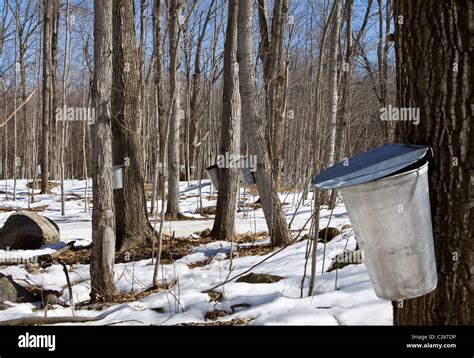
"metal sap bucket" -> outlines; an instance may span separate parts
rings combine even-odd
[[[248,168],[240,168],[240,172],[242,177],[243,178],[246,185],[255,185],[256,183],[255,177],[253,172]]]
[[[240,173],[246,185],[255,185],[256,181],[254,173],[250,167],[250,160],[248,156],[244,157],[243,157],[238,161],[239,169]]]
[[[424,295],[436,288],[437,279],[429,196],[428,163],[425,157],[430,148],[424,147],[393,144],[378,148],[349,159],[349,165],[330,170],[332,174],[323,173],[322,178],[316,177],[316,186],[327,188],[339,188],[361,250],[363,259],[376,294],[380,298],[388,300],[408,299]]]
[[[112,169],[113,173],[113,189],[122,189],[123,187],[123,165],[113,165]]]
[[[366,268],[369,273],[377,296],[384,299],[391,300],[408,299],[424,295],[432,291],[437,286],[437,278],[430,208],[428,176],[428,162],[418,168],[377,180],[341,189],[341,194],[356,235]]]
[[[218,190],[218,185],[220,178],[219,167],[215,164],[206,168],[206,171],[210,179],[213,186]]]

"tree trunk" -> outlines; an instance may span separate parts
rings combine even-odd
[[[53,9],[52,25],[53,27],[52,31],[51,50],[51,97],[50,101],[51,105],[51,119],[50,126],[51,124],[50,133],[51,138],[50,149],[50,179],[57,180],[59,176],[60,166],[60,157],[61,145],[59,137],[59,133],[58,122],[55,115],[59,102],[59,97],[57,87],[57,70],[58,48],[61,21],[60,20],[60,13],[61,7],[60,0],[54,0]]]
[[[190,103],[190,127],[189,131],[190,143],[190,165],[198,166],[198,151],[199,147],[197,146],[199,130],[198,129],[199,120],[201,116],[200,100],[201,94],[201,59],[203,44],[206,33],[207,27],[212,16],[214,8],[215,0],[211,0],[207,14],[201,31],[197,41],[194,65],[194,71],[192,79],[192,93]]]
[[[265,0],[258,0],[259,18],[260,33],[261,41],[259,54],[262,62],[266,94],[267,133],[270,143],[270,155],[273,185],[279,190],[280,182],[280,160],[283,159],[283,146],[285,122],[287,76],[284,49],[284,42],[286,22],[286,18],[288,11],[288,0],[276,0],[274,4],[273,14],[270,34],[268,30],[268,24],[266,11]]]
[[[14,94],[13,98],[14,116],[13,120],[14,130],[14,145],[13,154],[14,158],[13,175],[13,201],[16,201],[16,197],[17,181],[19,165],[20,163],[17,162],[18,154],[18,149],[17,110],[17,85],[18,69],[17,71],[18,51],[17,46],[19,34],[19,7],[18,0],[16,0],[15,5],[15,15],[16,19],[15,24],[14,49],[14,60],[15,66],[13,84],[13,90]]]
[[[353,0],[346,0],[346,7],[345,15],[346,21],[346,28],[345,32],[346,42],[345,58],[342,66],[343,72],[341,82],[342,91],[341,106],[339,113],[338,112],[339,122],[338,131],[336,137],[336,161],[338,162],[343,160],[346,154],[346,137],[349,120],[349,115],[351,91],[351,81],[353,61],[352,55],[353,51],[352,40],[352,14]]]
[[[93,196],[94,200],[92,220],[92,245],[90,270],[91,276],[91,300],[110,297],[116,293],[114,277],[115,229],[112,164],[111,102],[112,80],[112,8],[113,0],[94,1],[94,48],[95,70],[93,89],[93,101],[96,112],[96,119],[92,133]]]
[[[41,174],[42,178],[41,183],[41,193],[44,194],[49,193],[49,140],[50,130],[51,110],[51,74],[52,58],[51,54],[52,36],[52,17],[53,7],[52,0],[44,0],[43,33],[43,96],[42,119],[42,132],[41,155]]]
[[[334,9],[332,20],[330,35],[330,45],[328,65],[329,69],[329,108],[330,113],[329,114],[328,139],[325,150],[325,164],[328,168],[333,165],[335,161],[335,153],[336,131],[337,116],[338,94],[338,85],[337,87],[338,78],[337,63],[339,47],[340,19],[341,20],[340,12],[341,8],[341,0],[335,0]]]
[[[27,98],[26,79],[26,71],[27,71],[25,59],[25,54],[27,46],[27,39],[23,39],[24,31],[23,25],[19,34],[19,53],[20,75],[21,76],[20,81],[21,103],[25,103]],[[25,157],[27,174],[26,173],[27,178],[33,177],[32,171],[31,173],[28,168],[33,168],[33,163],[30,156],[25,153]],[[34,132],[29,130],[26,134],[25,143],[25,148],[31,148],[33,141],[32,136],[33,138]],[[29,126],[31,123],[28,119],[27,107],[25,104],[21,111],[21,117],[23,122],[28,122]]]
[[[122,251],[126,250],[147,239],[151,239],[153,231],[148,221],[144,184],[142,122],[140,91],[140,68],[135,29],[134,17],[135,13],[133,0],[114,0],[113,13],[113,62],[114,66],[113,75],[112,107],[113,159],[114,165],[124,165],[123,172],[123,188],[114,190],[115,215],[117,242],[117,248]]]
[[[332,166],[335,162],[336,150],[336,136],[337,118],[338,96],[338,63],[339,41],[341,18],[341,4],[342,0],[335,0],[333,15],[331,23],[330,40],[329,61],[328,59],[329,75],[328,83],[329,89],[329,107],[328,140],[325,145],[325,165],[328,167]],[[337,190],[332,190],[330,195],[329,206],[331,208],[335,207]]]
[[[380,100],[382,107],[386,107],[388,104],[388,88],[387,84],[388,76],[388,52],[389,48],[388,35],[390,30],[391,12],[391,1],[387,0],[385,8],[385,19],[383,15],[383,11],[382,0],[378,0],[378,28],[377,60],[377,76],[380,95]],[[383,125],[385,139],[388,143],[393,141],[393,122],[387,120]],[[385,26],[385,34],[384,31],[384,24]]]
[[[314,87],[314,103],[312,109],[312,130],[313,140],[312,145],[313,167],[314,173],[318,173],[323,164],[322,151],[322,146],[324,143],[324,138],[323,136],[324,132],[321,128],[322,106],[322,83],[324,59],[324,50],[327,36],[327,32],[329,27],[333,12],[335,11],[334,5],[329,16],[324,13],[324,24],[319,41],[319,49],[316,74]]]
[[[239,73],[236,53],[237,47],[237,30],[238,0],[230,0],[228,7],[228,19],[224,49],[224,72],[222,121],[219,154],[237,158],[240,152],[240,114]],[[235,218],[237,206],[236,206],[239,187],[239,170],[233,165],[227,165],[221,169],[221,180],[219,184],[216,213],[213,228],[211,232],[212,237],[219,240],[232,240],[235,233]]]
[[[181,101],[180,70],[179,59],[180,37],[180,24],[179,26],[180,13],[183,5],[181,0],[169,0],[169,12],[168,16],[169,22],[169,30],[170,72],[170,102],[172,102],[172,110],[169,127],[168,150],[168,184],[167,215],[171,218],[177,218],[179,214],[179,185],[180,163],[179,159],[180,129],[180,124],[182,116]]]
[[[141,112],[142,116],[142,122],[141,120],[142,128],[141,130],[142,134],[142,156],[144,175],[144,181],[146,184],[148,172],[147,170],[148,156],[149,132],[147,127],[148,123],[148,115],[147,106],[149,99],[147,96],[147,86],[146,63],[147,29],[147,0],[140,0],[140,32],[138,53],[139,53],[140,83]]]
[[[290,240],[291,236],[281,204],[276,187],[272,182],[272,178],[271,165],[264,136],[265,126],[263,119],[258,112],[257,93],[253,60],[253,42],[252,38],[253,10],[253,0],[241,0],[239,3],[238,32],[239,36],[237,53],[239,65],[239,75],[240,93],[242,102],[243,134],[244,139],[247,143],[249,150],[249,155],[257,155],[257,162],[256,181],[267,225],[273,245],[279,245],[287,244]]]
[[[430,162],[430,195],[438,277],[438,287],[428,295],[394,304],[394,325],[472,325],[474,321],[474,272],[472,231],[474,233],[474,140],[472,134],[474,130],[473,105],[474,82],[472,65],[474,61],[472,49],[474,4],[469,1],[458,1],[442,0],[434,2],[400,0],[394,1],[398,107],[420,108],[420,121],[418,126],[411,122],[398,122],[396,130],[397,139],[404,142],[432,146],[434,151],[434,157]]]
[[[164,200],[164,173],[160,173],[160,165],[164,165],[166,150],[165,146],[166,126],[166,114],[164,100],[165,93],[164,86],[163,44],[162,21],[162,0],[155,0],[153,12],[154,42],[153,41],[155,61],[154,77],[156,104],[156,113],[155,131],[154,135],[155,139],[155,146],[158,142],[158,148],[155,149],[154,178],[153,206],[155,205],[154,199],[160,196]]]
[[[69,21],[70,1],[72,0],[66,0],[65,19],[65,29],[64,56],[63,67],[61,95],[61,101],[63,108],[66,106],[67,98],[67,75],[68,57],[70,49],[70,26]],[[64,188],[65,172],[65,162],[64,155],[65,157],[66,136],[67,122],[61,122],[61,134],[59,150],[60,153],[59,158],[60,182],[61,200],[61,215],[64,216],[65,214],[65,192]]]
[[[387,104],[389,99],[388,96],[388,55],[390,43],[389,36],[391,24],[392,12],[391,0],[386,0],[385,26],[385,32],[383,52],[382,61],[382,78],[383,80],[381,84],[381,96]],[[386,137],[388,142],[393,142],[394,138],[394,132],[393,123],[389,121],[385,122],[386,126]]]

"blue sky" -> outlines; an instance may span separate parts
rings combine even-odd
[[[75,69],[77,69],[77,75],[81,77],[80,70],[85,67],[84,58],[84,46],[88,44],[88,56],[92,61],[93,35],[93,0],[71,0],[71,5],[73,20],[72,42],[73,46],[71,56],[72,63],[71,72],[74,83]],[[312,35],[309,31],[312,19],[313,29],[313,34],[317,39],[322,20],[322,8],[330,9],[333,4],[333,0],[290,0],[290,6],[289,15],[293,17],[295,24],[295,33],[293,37],[292,46],[297,47],[301,45],[301,39],[308,38]],[[4,44],[3,52],[0,61],[0,71],[3,75],[7,84],[13,79],[14,61],[14,32],[10,32],[8,37]],[[377,11],[377,1],[373,1],[371,15],[364,42],[366,46],[368,56],[371,61],[375,61],[378,38]],[[355,0],[353,8],[353,31],[358,32],[367,7],[367,0]],[[204,17],[211,0],[199,0],[190,19],[190,23],[197,22],[200,16]],[[27,62],[30,69],[35,62],[37,37],[34,33],[30,38],[29,49],[27,53]],[[150,59],[152,50],[151,11],[152,0],[148,0],[149,4],[147,11],[148,17],[147,55]],[[204,56],[209,49],[214,33],[215,22],[211,21],[208,27],[206,39],[204,45]],[[62,64],[64,41],[64,16],[62,18],[59,59],[58,69],[62,72]],[[30,1],[30,12],[37,6],[37,0],[19,0],[20,6],[20,16],[22,17]],[[219,40],[218,53],[223,50],[225,23],[219,34]],[[8,5],[15,10],[15,0],[9,0],[8,4],[0,0],[0,10]],[[139,36],[139,7],[140,1],[136,0],[137,36]],[[258,45],[259,35],[255,17],[255,36],[254,43]],[[30,85],[35,81],[35,74],[29,69]],[[226,11],[226,0],[216,0],[218,4],[224,7]],[[191,41],[195,41],[197,33],[193,32],[189,34]],[[8,24],[12,19],[12,14],[8,13],[6,20]],[[271,14],[272,1],[270,0],[267,5]],[[14,31],[14,21],[9,28]],[[31,21],[36,22],[34,16]],[[314,11],[310,10],[312,5]],[[65,4],[66,0],[61,0]],[[383,3],[384,8],[386,0]]]

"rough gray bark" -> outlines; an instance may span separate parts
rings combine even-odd
[[[166,122],[166,113],[164,101],[165,92],[164,85],[163,41],[162,20],[162,0],[155,0],[154,4],[153,13],[154,43],[153,41],[154,51],[154,80],[155,88],[156,108],[155,112],[156,116],[154,139],[155,137],[155,146],[158,142],[158,147],[154,150],[155,154],[153,181],[153,191],[152,208],[151,213],[153,213],[155,208],[155,199],[159,196],[164,199],[164,176],[162,172],[161,175],[159,166],[165,163],[166,152],[165,143],[166,130],[165,126]]]
[[[312,110],[313,140],[312,155],[313,157],[314,173],[318,172],[322,165],[321,145],[323,142],[321,130],[322,102],[322,82],[324,58],[324,49],[326,41],[327,33],[335,7],[333,7],[329,16],[325,21],[320,37],[319,44],[319,49],[316,75],[314,89],[314,104]]]
[[[179,214],[179,171],[180,167],[179,156],[180,124],[182,116],[181,101],[180,69],[179,60],[180,38],[180,26],[179,21],[181,10],[183,6],[182,0],[170,0],[168,5],[169,33],[169,46],[170,64],[169,68],[170,96],[170,102],[172,102],[172,110],[169,127],[168,149],[168,178],[167,215],[171,218],[177,218]]]
[[[92,245],[90,270],[91,278],[91,301],[113,296],[116,292],[114,280],[115,226],[112,163],[111,101],[113,63],[112,62],[112,10],[113,0],[94,1],[94,54],[95,68],[92,93],[96,116],[96,120],[92,132],[93,195],[94,201],[92,219]]]
[[[389,42],[388,37],[390,30],[390,24],[392,11],[391,0],[386,0],[385,13],[385,19],[383,13],[382,1],[378,0],[379,14],[378,13],[379,29],[379,39],[377,49],[378,71],[378,85],[380,89],[380,100],[383,107],[388,106],[388,87],[387,83],[388,79],[388,58]],[[392,122],[388,121],[383,124],[385,140],[392,143],[394,136],[394,127]],[[385,24],[385,30],[383,29]]]
[[[52,17],[53,7],[52,0],[44,0],[43,31],[43,92],[42,97],[43,101],[42,106],[42,131],[41,154],[41,193],[44,194],[49,192],[49,139],[50,131],[51,109],[51,75],[52,57],[51,53],[52,39]]]
[[[224,49],[224,72],[222,121],[219,154],[224,155],[228,153],[229,156],[238,156],[240,152],[240,111],[239,74],[236,51],[237,49],[237,30],[238,0],[229,0],[228,11],[228,19]],[[239,170],[231,165],[230,167],[220,168],[221,172],[221,180],[219,184],[216,213],[213,228],[211,232],[211,237],[220,240],[232,240],[235,233],[235,220],[237,199],[239,187]]]
[[[272,175],[273,185],[279,189],[280,183],[279,172],[280,174],[280,159],[283,159],[283,146],[285,122],[287,80],[287,76],[284,48],[284,43],[286,22],[286,18],[288,11],[288,0],[275,0],[274,5],[270,32],[268,28],[265,0],[258,0],[259,19],[260,35],[261,41],[259,53],[262,63],[266,94],[267,134],[271,150],[269,154],[272,165]]]
[[[328,167],[332,166],[335,162],[336,156],[336,135],[337,123],[338,101],[338,64],[339,42],[341,19],[341,6],[342,0],[335,0],[332,20],[331,21],[330,41],[329,60],[328,59],[329,75],[328,83],[329,89],[329,105],[328,134],[328,140],[325,144],[325,165]],[[336,201],[337,190],[332,190],[330,195],[329,206],[331,208],[335,207]]]
[[[198,157],[198,151],[199,147],[197,146],[198,140],[198,132],[199,134],[198,125],[201,114],[200,101],[201,93],[201,58],[204,40],[208,24],[211,19],[214,8],[215,0],[211,0],[202,29],[197,41],[194,65],[194,73],[192,79],[192,93],[190,103],[190,133],[189,135],[191,143],[190,148],[190,165],[197,165]]]
[[[353,0],[346,0],[345,17],[346,22],[345,37],[345,47],[346,45],[343,67],[343,72],[341,82],[342,94],[340,110],[338,114],[339,122],[336,138],[336,161],[338,162],[343,160],[346,154],[346,143],[349,119],[349,112],[351,92],[351,81],[353,62],[352,26],[352,14]]]
[[[113,79],[112,102],[113,164],[118,165],[130,164],[123,168],[123,188],[114,190],[114,194],[117,248],[122,251],[126,250],[154,236],[154,232],[148,220],[146,205],[143,161],[142,110],[140,92],[140,73],[139,56],[137,47],[134,17],[135,13],[133,0],[114,0],[113,7]]]
[[[386,1],[385,26],[385,34],[383,51],[382,62],[382,76],[383,80],[381,84],[381,94],[385,101],[388,101],[388,83],[387,85],[388,77],[388,53],[390,44],[389,35],[391,26],[392,8],[391,4],[391,0]],[[388,138],[390,142],[392,139],[392,131],[391,129]]]
[[[71,0],[66,0],[65,19],[65,33],[64,50],[63,71],[62,75],[61,96],[61,102],[63,106],[66,106],[67,98],[68,63],[68,59],[70,48],[70,35],[72,35],[70,29],[70,18],[69,16],[71,3],[70,2]],[[65,198],[64,183],[66,172],[65,164],[65,160],[66,142],[66,133],[67,129],[66,122],[61,122],[61,133],[59,151],[60,153],[59,158],[60,180],[61,202],[61,215],[64,216],[65,214]]]
[[[253,0],[241,0],[239,3],[238,26],[238,40],[237,57],[239,65],[239,77],[240,93],[242,104],[243,132],[244,141],[248,144],[249,155],[257,155],[257,170],[255,174],[258,189],[267,225],[273,245],[279,245],[287,244],[291,238],[291,234],[288,227],[278,194],[276,186],[272,184],[272,179],[271,164],[264,135],[265,129],[265,122],[258,111],[257,92],[254,67],[253,62],[253,44],[252,35],[253,13]]]
[[[52,26],[51,49],[51,103],[51,108],[50,137],[50,178],[55,180],[59,178],[60,153],[61,149],[60,146],[58,122],[55,116],[56,110],[59,105],[59,97],[57,87],[57,79],[58,47],[61,24],[60,13],[61,7],[60,0],[53,0]]]
[[[325,147],[325,164],[328,168],[333,165],[335,161],[336,128],[337,118],[338,92],[338,74],[337,63],[339,47],[339,38],[341,18],[341,0],[335,0],[334,9],[331,26],[330,36],[329,34],[330,47],[328,64],[329,68],[329,111],[330,109],[328,124],[328,140]]]
[[[474,88],[472,39],[474,35],[474,4],[470,1],[459,1],[441,0],[434,2],[399,0],[394,2],[395,26],[395,40],[397,71],[397,94],[399,107],[420,107],[420,121],[419,126],[409,122],[396,123],[397,140],[410,143],[433,146],[434,157],[430,162],[430,198],[438,276],[438,287],[430,294],[404,302],[402,306],[398,303],[394,303],[394,323],[398,325],[472,325],[474,321],[474,247],[472,236],[474,229],[474,137],[473,98]]]

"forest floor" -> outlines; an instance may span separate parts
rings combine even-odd
[[[198,235],[207,228],[212,228],[213,219],[212,208],[196,211],[200,207],[198,182],[181,182],[181,211],[190,220],[166,221],[164,227],[164,249],[160,277],[163,289],[151,291],[154,266],[151,257],[151,248],[138,248],[126,256],[118,254],[116,258],[115,277],[119,294],[115,300],[100,305],[88,306],[90,283],[88,250],[68,252],[62,258],[67,265],[71,281],[75,316],[90,317],[101,315],[103,319],[85,324],[94,325],[136,324],[153,325],[201,324],[211,325],[244,324],[259,325],[392,325],[392,303],[376,297],[364,265],[351,265],[339,270],[326,273],[333,257],[346,250],[353,250],[356,244],[353,232],[348,229],[328,243],[325,251],[322,244],[318,244],[316,290],[314,295],[308,297],[309,278],[311,259],[306,260],[308,240],[299,240],[309,231],[312,201],[311,196],[299,205],[301,193],[284,192],[281,196],[288,222],[292,221],[291,228],[294,236],[300,238],[283,250],[271,247],[262,210],[258,205],[250,205],[259,197],[242,188],[236,229],[239,234],[235,243],[209,240]],[[26,258],[53,252],[74,239],[76,247],[87,247],[91,241],[91,205],[84,211],[85,196],[92,200],[92,186],[89,180],[87,194],[85,181],[67,179],[65,183],[66,201],[66,215],[61,217],[59,188],[54,188],[52,195],[35,195],[35,202],[29,206],[56,222],[60,228],[61,242],[43,247],[39,250],[13,251],[0,250],[0,259]],[[72,316],[72,307],[67,307],[69,296],[63,267],[56,263],[44,269],[30,264],[11,264],[0,267],[0,273],[12,276],[15,281],[26,287],[40,287],[46,290],[64,290],[59,303],[48,308],[47,317]],[[27,182],[21,179],[17,184],[17,200],[13,202],[13,181],[0,182],[0,226],[15,210],[29,208]],[[0,321],[32,316],[45,316],[41,302],[15,304],[0,313]],[[320,228],[328,226],[340,228],[349,221],[344,205],[340,202],[332,213],[326,209],[321,211]],[[244,273],[266,258],[264,262],[251,269],[252,273],[277,275],[272,278],[273,283],[250,283],[231,281],[217,288],[212,288],[237,275]],[[209,180],[201,182],[202,208],[216,206],[216,193],[210,191]],[[304,273],[307,277],[301,287]]]

